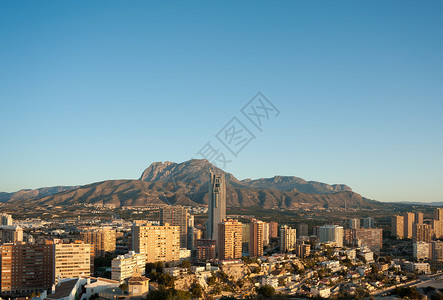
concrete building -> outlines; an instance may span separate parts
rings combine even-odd
[[[0,215],[0,219],[1,223],[0,225],[12,226],[13,224],[13,220],[11,215],[5,213],[1,213]]]
[[[166,224],[169,224],[173,226],[180,226],[180,248],[187,248],[187,240],[188,218],[188,213],[187,209],[181,206],[168,206],[166,207],[162,207],[160,213],[160,225],[163,226]]]
[[[443,221],[441,220],[437,220],[433,219],[435,220],[431,220],[431,225],[434,235],[434,236],[436,239],[440,239],[443,238]]]
[[[372,228],[376,227],[374,225],[374,218],[372,217],[365,217],[367,218],[363,218],[362,223],[362,227],[368,229],[368,228]]]
[[[379,253],[382,246],[382,229],[370,228],[361,228],[357,229],[350,229],[351,233],[354,247],[355,246],[365,246],[369,248],[372,252]]]
[[[434,219],[436,220],[443,221],[443,208],[435,208],[434,213]]]
[[[413,234],[413,227],[412,229],[413,224],[415,221],[415,214],[411,212],[405,212],[403,218],[404,216],[404,237],[407,238],[412,238]]]
[[[215,240],[201,239],[196,240],[197,255],[197,259],[204,262],[210,260],[215,259],[216,257],[216,242]]]
[[[421,212],[415,212],[414,215],[415,213],[414,220],[415,218],[415,223],[419,224],[423,224],[423,213]]]
[[[0,228],[0,245],[4,243],[12,243],[23,242],[23,230],[21,227],[12,225],[1,225]]]
[[[113,228],[105,227],[93,231],[81,232],[80,237],[81,235],[81,240],[88,244],[93,245],[93,256],[105,256],[105,254],[110,252],[114,252],[116,248],[116,232]]]
[[[443,242],[438,241],[435,241],[431,242],[431,250],[430,248],[431,254],[431,260],[435,262],[443,262]]]
[[[208,219],[207,228],[207,238],[214,240],[217,240],[218,236],[218,224],[226,218],[226,193],[225,178],[223,174],[217,175],[210,172],[209,199]]]
[[[263,245],[265,246],[269,245],[270,238],[269,233],[269,223],[265,222],[263,222]]]
[[[353,219],[349,219],[349,228],[352,229],[359,229],[361,227],[360,224],[360,219],[354,218]]]
[[[143,222],[137,221],[133,223],[132,232],[132,250],[138,253],[146,254],[146,263],[151,263],[161,261],[167,262],[174,261],[179,261],[180,249],[180,230],[179,226],[172,226],[166,223],[164,226],[158,226]]]
[[[51,288],[55,281],[54,272],[54,246],[51,241],[41,245],[32,245],[20,243],[14,244],[5,244],[0,247],[1,259],[1,292],[14,293],[26,293],[39,292]]]
[[[141,254],[131,251],[124,255],[120,255],[113,259],[111,264],[111,268],[112,280],[118,281],[118,282],[122,283],[133,275],[135,268],[138,267],[143,275],[145,274],[146,258],[145,254]]]
[[[219,234],[218,241],[219,248],[218,255],[219,259],[222,260],[233,259],[242,257],[242,223],[235,220],[224,220],[219,224],[218,233]]]
[[[434,235],[432,227],[430,224],[425,224],[413,223],[413,234],[412,238],[414,243],[419,242],[429,242],[433,239],[432,238]]]
[[[255,257],[262,256],[263,254],[263,222],[255,219],[254,218],[250,224],[250,236],[249,249],[249,253],[250,257]]]
[[[55,277],[56,281],[59,278],[74,278],[84,276],[91,276],[91,245],[79,241],[75,243],[66,244],[58,243],[54,245],[54,255]]]
[[[344,230],[342,226],[334,225],[324,225],[326,226],[321,226],[318,228],[319,240],[322,243],[334,243],[338,247],[343,247],[343,244]]]
[[[432,255],[431,250],[431,244],[427,242],[416,242],[418,243],[413,243],[413,255],[415,259],[420,260],[420,259],[425,260],[430,259]]]
[[[396,237],[398,239],[403,239],[405,230],[404,229],[404,217],[402,216],[396,215],[392,217],[391,222],[391,235]]]
[[[303,223],[299,223],[297,227],[297,237],[308,237],[309,235],[309,233],[308,228],[309,230],[308,224]]]
[[[278,236],[278,223],[274,221],[271,221],[269,224],[269,232],[270,238],[277,238]]]
[[[302,258],[306,257],[310,255],[311,248],[310,244],[306,243],[297,243],[296,246],[296,254],[297,256]]]
[[[249,253],[250,232],[250,223],[243,223],[242,226],[242,252],[245,253]]]
[[[282,225],[281,227],[280,225],[280,251],[284,253],[285,252],[289,252],[295,249],[296,247],[297,233],[295,227],[294,229],[286,225]]]

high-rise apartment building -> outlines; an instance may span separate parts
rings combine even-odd
[[[202,262],[205,262],[216,258],[216,241],[214,240],[202,239],[198,239],[197,241],[196,239],[197,256],[198,260]]]
[[[217,175],[210,172],[209,197],[208,221],[207,226],[207,239],[217,240],[218,236],[218,224],[226,218],[226,191],[225,178],[223,174]]]
[[[13,224],[13,220],[11,215],[5,213],[1,213],[0,216],[0,220],[1,224],[0,225],[12,226]]]
[[[242,252],[245,253],[249,253],[250,232],[250,223],[243,223],[242,226]]]
[[[431,258],[431,243],[425,242],[416,242],[418,243],[413,243],[413,257],[418,260],[419,260],[421,259],[426,260]]]
[[[434,219],[437,220],[443,221],[443,208],[435,208],[434,213]]]
[[[161,261],[169,262],[170,261],[178,261],[180,253],[180,226],[172,226],[166,223],[164,226],[158,226],[138,221],[133,224],[132,231],[132,250],[138,253],[146,254],[146,262],[149,263]]]
[[[421,212],[415,212],[414,215],[415,213],[414,220],[415,218],[415,223],[419,224],[423,224],[423,213]]]
[[[263,222],[258,220],[253,219],[251,223],[250,224],[250,236],[249,251],[250,257],[255,257],[264,255],[263,254]]]
[[[369,248],[372,252],[379,253],[382,247],[382,229],[370,228],[360,228],[356,229],[351,229],[352,240],[354,240],[354,246],[365,246]]]
[[[352,218],[354,219],[349,219],[349,228],[352,229],[359,229],[361,227],[360,224],[360,219],[356,218]]]
[[[188,218],[188,213],[187,209],[181,206],[169,206],[161,208],[160,217],[160,225],[164,226],[166,223],[171,225],[180,227],[180,248],[187,248],[187,240]]]
[[[392,217],[391,222],[391,235],[396,237],[398,239],[403,239],[404,237],[404,217],[402,216],[396,215]]]
[[[310,255],[311,247],[309,243],[304,243],[304,242],[302,243],[297,243],[296,246],[296,254],[297,256],[302,258],[306,257]]]
[[[105,256],[106,253],[116,251],[116,231],[108,227],[104,227],[93,231],[81,232],[80,237],[81,235],[81,240],[88,244],[93,245],[93,256]]]
[[[308,224],[303,223],[299,223],[297,229],[297,237],[308,237],[309,235],[309,233],[308,228],[309,230]]]
[[[413,232],[412,228],[413,224],[415,221],[415,214],[411,212],[405,212],[403,218],[404,216],[404,237],[407,238],[412,238],[412,232]]]
[[[11,243],[22,242],[23,240],[23,230],[22,228],[18,226],[8,225],[1,225],[0,228],[0,245],[6,243]]]
[[[434,218],[431,222],[431,225],[434,231],[434,234],[437,239],[443,238],[443,208],[436,208],[434,211]]]
[[[282,225],[281,227],[280,225],[280,251],[284,253],[284,252],[288,252],[294,250],[296,247],[296,238],[297,236],[295,227],[294,229],[286,225]]]
[[[443,242],[439,241],[434,241],[432,242],[431,243],[431,249],[430,249],[432,257],[431,256],[432,261],[437,262],[443,262]]]
[[[277,238],[278,236],[278,223],[274,221],[271,221],[269,224],[269,232],[270,238]]]
[[[335,243],[336,247],[343,247],[344,230],[342,226],[334,225],[324,225],[326,226],[321,226],[318,228],[319,240],[322,243]]]
[[[55,279],[54,274],[54,246],[51,241],[45,244],[33,245],[21,243],[12,244],[5,244],[0,247],[1,260],[1,292],[12,293],[17,293],[39,291],[50,289],[54,283]]]
[[[263,222],[263,244],[264,246],[268,246],[270,241],[269,230],[269,223],[265,222]]]
[[[443,237],[443,221],[441,220],[437,220],[433,219],[435,220],[431,220],[431,227],[432,227],[435,238],[440,239]]]
[[[145,274],[146,259],[145,254],[140,254],[133,252],[135,251],[131,251],[124,255],[120,255],[113,259],[111,265],[111,272],[112,280],[118,281],[122,283],[133,275],[135,268],[138,267],[142,275]]]
[[[372,217],[365,217],[367,218],[363,218],[362,223],[362,227],[365,228],[372,228],[376,227],[374,225],[374,218]]]
[[[413,234],[412,238],[414,243],[421,242],[429,242],[433,239],[432,238],[434,235],[432,227],[430,224],[423,224],[413,223]]]
[[[219,236],[218,241],[219,248],[218,255],[220,260],[233,259],[242,257],[242,223],[235,220],[223,220],[219,225],[218,232]]]
[[[54,245],[54,255],[55,277],[56,281],[60,278],[75,278],[83,276],[91,276],[91,245],[82,242],[82,241],[78,241],[74,243],[65,244],[59,243]]]

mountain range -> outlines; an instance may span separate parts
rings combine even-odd
[[[63,186],[30,190],[22,190],[15,193],[0,193],[0,202],[20,205],[27,204],[50,205],[72,205],[78,203],[88,203],[113,204],[118,207],[125,206],[145,206],[151,204],[204,205],[208,203],[209,178],[209,171],[225,175],[227,191],[227,207],[255,207],[289,209],[304,207],[309,208],[315,207],[332,208],[380,208],[386,204],[368,199],[352,191],[350,187],[343,184],[329,184],[313,181],[307,181],[301,178],[290,176],[276,176],[269,178],[239,180],[232,175],[218,168],[206,160],[193,159],[182,163],[167,162],[155,162],[145,169],[138,180],[109,180],[81,186]]]

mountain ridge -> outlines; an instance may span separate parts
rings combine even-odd
[[[4,202],[20,204],[25,203],[43,205],[72,205],[78,203],[90,203],[113,204],[118,207],[125,206],[143,206],[154,204],[208,205],[209,178],[209,171],[225,175],[227,191],[227,206],[236,207],[254,207],[290,209],[319,207],[376,208],[384,205],[380,202],[368,199],[352,191],[350,187],[343,184],[336,184],[332,185],[314,181],[307,181],[301,178],[293,176],[275,176],[271,178],[248,179],[238,180],[235,176],[216,167],[206,160],[199,160],[195,159],[180,163],[168,162],[155,162],[143,171],[138,180],[109,180],[76,187],[56,187],[52,190],[45,190],[33,197],[25,199],[26,197],[12,197]],[[30,196],[34,194],[27,192]]]

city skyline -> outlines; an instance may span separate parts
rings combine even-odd
[[[44,187],[81,185],[113,179],[135,179],[152,161],[169,161],[182,162],[194,157],[208,141],[214,141],[231,162],[223,169],[240,179],[291,176],[332,184],[345,184],[364,197],[381,201],[443,202],[441,186],[443,161],[442,89],[443,51],[441,2],[433,1],[423,5],[414,1],[321,3],[283,1],[271,7],[264,2],[184,3],[174,2],[173,9],[165,3],[124,2],[56,2],[45,5],[30,1],[23,2],[3,1],[0,5],[0,35],[5,46],[0,49],[2,68],[0,75],[0,138],[4,144],[0,149],[0,193]],[[236,155],[226,150],[215,135],[235,117],[239,119],[255,137]],[[240,111],[259,91],[281,112],[259,130]]]

